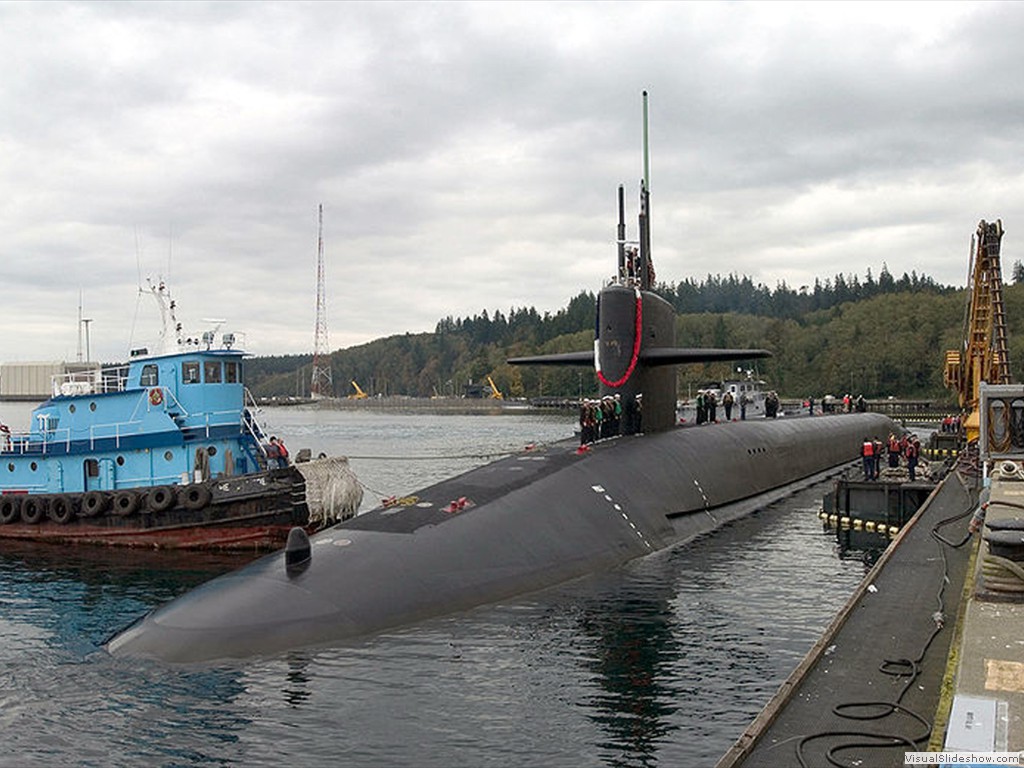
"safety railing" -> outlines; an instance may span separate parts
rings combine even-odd
[[[259,407],[248,387],[244,388],[243,402],[244,404],[242,415],[242,430],[251,436],[263,459],[267,459],[267,454],[265,445],[267,441],[267,436],[265,432],[258,423],[255,414],[259,411]]]
[[[124,391],[127,385],[128,366],[117,366],[105,369],[99,368],[84,370],[74,371],[56,375],[51,378],[52,393],[54,397],[63,396],[74,396],[110,393]]]

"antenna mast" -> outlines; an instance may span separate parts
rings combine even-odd
[[[310,398],[317,399],[333,396],[333,387],[328,340],[324,275],[323,224],[323,205],[320,203],[318,210],[318,249],[316,315],[314,351],[310,389]]]
[[[639,273],[638,278],[642,290],[651,290],[653,282],[653,270],[650,249],[650,188],[649,165],[648,130],[648,93],[645,89],[643,93],[643,154],[644,176],[641,182],[640,198],[639,227]]]
[[[82,331],[83,323],[82,300],[82,292],[80,288],[80,293],[78,307],[78,336],[77,359],[78,362],[82,362]]]

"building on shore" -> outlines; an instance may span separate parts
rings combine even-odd
[[[40,362],[16,362],[0,364],[0,401],[43,401],[54,395],[54,381],[65,381],[100,370],[98,364],[85,362],[72,363],[56,361],[42,361]]]

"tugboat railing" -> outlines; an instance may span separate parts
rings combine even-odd
[[[54,430],[44,435],[41,439],[32,433],[25,431],[11,431],[9,439],[4,440],[0,453],[6,454],[29,455],[46,455],[50,446],[64,444],[66,449],[70,447],[71,439],[70,429],[65,428]]]
[[[237,425],[240,421],[237,410],[231,409],[227,410],[210,412],[203,414],[204,419],[201,424],[183,425],[180,427],[182,432],[194,431],[199,431],[206,437],[210,437],[212,430],[222,427]]]
[[[265,444],[267,439],[265,433],[258,423],[255,415],[259,410],[259,406],[252,394],[250,390],[246,387],[244,390],[243,400],[242,423],[243,431],[251,436],[261,456],[266,460],[267,456]]]
[[[51,384],[53,397],[102,394],[125,391],[127,384],[127,366],[122,365],[109,368],[101,368],[97,367],[63,373],[51,377]]]
[[[70,428],[60,428],[41,434],[24,431],[13,431],[0,442],[0,454],[31,455],[46,455],[52,452],[53,446],[62,446],[65,452],[70,452],[73,440]],[[89,426],[87,438],[90,450],[95,450],[97,442],[113,438],[115,448],[120,448],[123,439],[141,434],[142,419],[129,420]],[[238,412],[234,410],[206,413],[204,423],[179,427],[182,432],[198,432],[208,438],[216,428],[236,426],[241,422],[244,432],[253,435],[256,444],[261,445],[253,429],[238,417]]]
[[[172,403],[174,407],[180,411],[179,416],[187,419],[190,415],[187,408],[183,405],[174,392],[169,389],[162,390],[164,391],[168,400],[167,405],[165,405],[164,410],[168,412],[168,415],[172,415],[168,406]]]

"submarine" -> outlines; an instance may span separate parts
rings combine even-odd
[[[276,654],[292,649],[325,646],[522,595],[603,570],[695,538],[781,498],[802,482],[813,482],[856,458],[865,435],[881,435],[898,429],[887,416],[872,413],[760,419],[698,426],[675,425],[677,364],[766,357],[767,350],[676,348],[674,308],[652,290],[649,223],[650,202],[646,154],[646,97],[644,93],[645,172],[641,185],[638,242],[626,243],[623,192],[619,187],[618,270],[598,294],[594,349],[576,353],[511,359],[517,365],[593,365],[604,395],[618,395],[624,409],[620,433],[582,448],[573,437],[497,460],[415,492],[415,505],[381,506],[311,536],[294,529],[284,549],[206,583],[152,611],[112,637],[104,646],[112,656],[147,657],[171,663],[191,663]]]

